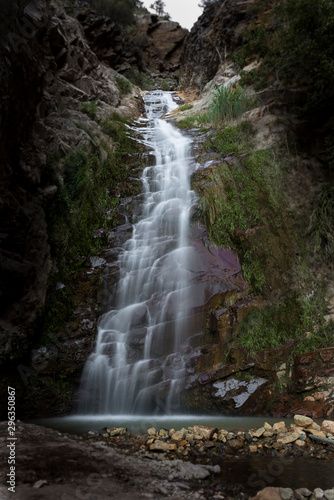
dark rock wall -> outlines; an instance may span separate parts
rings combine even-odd
[[[95,126],[95,135],[112,148],[111,138],[104,135],[99,125],[82,112],[82,102],[95,102],[99,104],[97,112],[99,119],[110,116],[115,109],[130,117],[138,114],[138,106],[132,97],[138,92],[134,89],[125,97],[115,82],[116,72],[101,65],[89,46],[78,21],[69,17],[60,9],[49,4],[49,0],[28,0],[0,6],[1,36],[0,50],[1,62],[0,82],[1,90],[0,146],[1,160],[0,185],[0,264],[1,268],[0,315],[0,364],[20,358],[25,350],[32,345],[29,329],[44,305],[48,279],[54,265],[51,259],[45,216],[46,203],[57,191],[56,186],[48,185],[44,175],[48,158],[55,153],[64,155],[70,151],[84,148],[89,153],[96,145],[86,130]]]
[[[248,8],[253,2],[253,0],[247,2],[240,0],[222,0],[208,5],[185,39],[181,55],[180,90],[186,90],[193,89],[201,91],[204,87],[216,74],[220,65],[223,65],[233,49],[235,49],[241,41],[241,35],[246,26],[250,16]]]
[[[109,18],[98,17],[92,10],[86,9],[77,15],[92,49],[99,59],[120,72],[133,68],[150,76],[155,73],[162,78],[174,77],[176,72],[180,67],[180,57],[184,40],[188,32],[176,22],[158,19],[158,16],[145,14],[136,16],[135,25],[128,28],[122,28]]]
[[[43,41],[50,18],[48,10],[49,0],[37,0],[30,2],[22,1],[8,3],[2,2],[0,8],[2,29],[0,51],[1,63],[0,84],[1,88],[0,149],[1,160],[0,183],[1,253],[0,304],[1,325],[0,342],[0,359],[15,356],[14,352],[18,352],[24,336],[21,328],[22,324],[29,325],[34,321],[38,308],[44,303],[47,278],[51,265],[42,198],[39,187],[42,170],[43,159],[29,150],[37,105],[41,98],[46,68]],[[26,147],[27,155],[22,153]]]

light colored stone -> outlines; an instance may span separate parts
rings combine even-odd
[[[259,438],[260,437],[264,434],[265,430],[265,428],[264,427],[260,427],[259,429],[254,430],[250,430],[249,433],[251,437],[255,437]]]
[[[309,426],[313,423],[313,419],[309,417],[302,415],[294,415],[294,421],[298,426],[303,427],[307,427]]]
[[[155,428],[153,427],[151,428],[149,428],[147,432],[147,434],[151,436],[155,436],[157,432]]]
[[[324,391],[320,392],[317,392],[313,394],[314,399],[318,401],[322,401],[322,402],[326,400],[327,393],[326,395],[326,392],[328,391]]]
[[[313,429],[319,431],[320,431],[321,428],[319,427],[321,426],[316,423],[314,421],[313,424],[310,424],[312,425],[307,428],[309,429]]]
[[[304,399],[304,401],[309,401],[314,402],[315,400],[316,399],[312,396],[306,396]]]
[[[177,445],[173,443],[168,443],[161,441],[157,440],[149,446],[150,451],[164,452],[167,451],[174,451],[177,449]]]
[[[324,498],[324,491],[320,488],[316,488],[313,492],[313,494],[311,498],[313,500],[320,500]]]
[[[194,425],[194,433],[201,436],[204,439],[211,439],[213,435],[217,430],[217,428],[208,426],[200,425]]]
[[[168,430],[164,429],[160,429],[159,432],[159,437],[163,438],[164,439],[168,438],[169,434]]]
[[[282,421],[273,424],[273,431],[275,434],[279,434],[287,431],[285,424],[286,423]]]
[[[295,432],[288,432],[288,433],[280,435],[277,440],[278,443],[287,444],[295,441],[299,439],[300,436],[299,433]]]
[[[294,498],[294,494],[292,489],[290,488],[279,488],[279,492],[282,500],[290,500]]]
[[[332,489],[328,489],[324,491],[325,498],[328,500],[334,500],[334,488]]]
[[[298,439],[295,441],[295,445],[299,447],[300,448],[306,447],[304,446],[306,445],[305,441]]]
[[[272,430],[267,430],[269,431],[265,431],[263,434],[263,437],[272,437],[274,434]]]
[[[272,430],[272,426],[268,423],[266,421],[263,426],[264,427],[266,431]]]
[[[127,428],[123,427],[117,427],[119,428],[107,429],[107,431],[111,438],[112,437],[126,434],[127,430]]]
[[[319,437],[323,437],[326,438],[326,434],[324,432],[315,430],[308,428],[307,427],[306,432],[307,432],[311,434]]]
[[[171,436],[172,439],[176,441],[179,441],[183,439],[185,435],[185,431],[182,429],[178,431],[177,431],[173,434]]]
[[[249,452],[252,453],[257,453],[258,449],[258,446],[255,444],[250,444],[249,447]]]
[[[334,434],[334,421],[329,420],[325,420],[322,422],[321,429],[323,431],[329,433]]]
[[[304,430],[302,430],[304,429],[295,425],[292,429],[295,433],[296,432],[301,435],[306,435]]]

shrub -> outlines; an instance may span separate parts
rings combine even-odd
[[[126,95],[131,92],[132,88],[130,81],[122,76],[116,76],[115,79],[117,85],[119,89],[122,96]]]
[[[151,90],[155,87],[154,86],[153,82],[144,74],[134,68],[130,68],[124,72],[124,75],[130,82],[139,87],[143,90]]]
[[[208,110],[209,117],[214,124],[217,124],[229,121],[239,117],[251,106],[253,102],[249,95],[240,87],[224,86],[217,88]]]
[[[90,0],[92,6],[96,11],[98,15],[111,17],[110,18],[118,24],[123,25],[128,25],[134,23],[134,12],[136,1],[134,0]]]
[[[81,104],[81,111],[87,114],[90,118],[94,120],[96,115],[97,105],[98,104],[94,101],[86,101]]]

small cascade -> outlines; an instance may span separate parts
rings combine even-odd
[[[189,221],[190,213],[197,202],[194,192],[190,189],[189,172],[191,159],[189,155],[191,140],[183,135],[176,128],[161,117],[177,107],[170,92],[154,91],[144,95],[146,118],[142,118],[134,125],[133,133],[140,136],[139,140],[151,150],[155,160],[153,166],[146,166],[142,175],[144,198],[141,218],[133,227],[132,237],[127,241],[119,257],[120,275],[117,291],[116,307],[100,317],[95,350],[89,358],[84,369],[80,390],[79,414],[145,414],[153,411],[162,413],[167,412],[177,405],[177,412],[182,412],[178,398],[186,371],[183,353],[187,347],[184,342],[189,335],[188,325],[192,321],[189,296],[195,263],[194,249],[188,241]]]

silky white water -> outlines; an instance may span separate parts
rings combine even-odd
[[[189,284],[192,277],[191,263],[193,250],[188,240],[189,217],[196,200],[195,194],[190,188],[188,171],[191,159],[189,155],[191,141],[161,117],[177,107],[170,92],[155,91],[144,95],[146,118],[139,120],[132,131],[142,137],[138,139],[149,148],[154,156],[153,166],[146,166],[142,175],[144,198],[141,219],[134,225],[131,239],[127,241],[119,257],[120,279],[118,283],[116,307],[100,317],[95,350],[89,358],[84,369],[80,390],[79,414],[138,414],[154,412],[166,413],[175,405],[181,411],[177,397],[185,372],[185,368],[182,356],[182,346],[186,336],[188,318]]]

